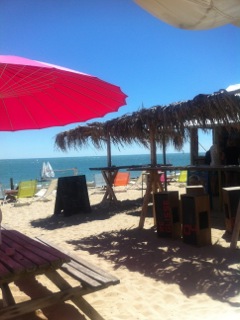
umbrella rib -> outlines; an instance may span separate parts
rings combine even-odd
[[[3,106],[5,110],[5,112],[7,116],[9,124],[11,128],[11,130],[14,130],[11,120],[9,116],[9,114],[6,106],[5,103],[4,99],[2,99]]]
[[[54,82],[54,77],[47,79],[46,76],[49,77],[50,74],[44,74],[36,78],[32,78],[35,74],[40,73],[38,72],[45,69],[43,68],[38,68],[38,69],[24,77],[25,78],[16,79],[18,80],[13,83],[13,85],[7,87],[7,89],[4,94],[0,94],[5,97],[11,96],[13,96],[12,92],[14,92],[15,97],[16,96],[20,94],[25,94],[31,92],[33,92],[31,88],[35,88],[35,92],[51,87],[55,81]],[[9,78],[7,82],[5,82],[1,89],[1,92],[3,92],[4,88],[11,81],[17,78],[20,73],[25,69],[23,67],[20,71],[15,74],[9,75],[13,71],[8,71],[7,75]],[[15,88],[16,86],[18,89],[17,91]],[[53,74],[54,70],[52,73]]]
[[[108,108],[110,111],[111,109],[107,104],[100,101],[91,97],[91,95],[84,94],[79,90],[72,89],[71,87],[65,85],[61,85],[64,87],[69,89],[74,92],[80,94],[78,95],[84,96],[97,103],[103,106]],[[56,88],[55,90],[64,95],[69,97],[72,100],[76,102],[78,102],[78,99],[71,97],[64,92]],[[93,91],[103,96],[105,96],[113,101],[118,102],[116,99],[114,99],[107,97],[107,95],[99,93],[99,92],[92,90]],[[85,107],[88,109],[90,109],[87,106]],[[92,107],[90,110],[92,111]]]

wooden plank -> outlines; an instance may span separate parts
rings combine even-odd
[[[4,230],[3,232],[4,236],[9,238],[8,239],[12,242],[15,247],[16,248],[20,249],[20,247],[24,248],[20,252],[22,253],[30,260],[39,265],[40,269],[41,267],[45,268],[48,264],[53,266],[56,267],[60,266],[63,262],[63,261],[67,261],[68,258],[65,255],[65,260],[61,259],[60,253],[58,257],[56,254],[52,254],[46,250],[46,246],[44,244],[30,238],[14,230]],[[62,258],[64,254],[61,254]],[[53,252],[56,253],[56,251]]]
[[[46,245],[42,242],[37,241],[37,238],[33,239],[28,237],[21,233],[15,230],[12,230],[17,236],[28,242],[29,242],[29,238],[31,243],[31,244],[39,249],[39,247],[46,253],[50,255],[54,256],[58,258],[63,262],[66,262],[70,260],[68,256],[69,255],[64,254],[62,251],[50,246]]]
[[[72,302],[74,302],[76,306],[78,306],[80,310],[81,310],[92,320],[104,320],[104,319],[89,303],[81,296],[76,296],[72,298]]]
[[[68,265],[75,269],[83,274],[87,275],[90,278],[96,280],[101,283],[104,284],[105,284],[109,283],[109,279],[106,278],[100,274],[80,264],[75,261],[71,261]]]
[[[4,307],[0,309],[0,319],[3,320],[18,319],[21,315],[29,313],[38,309],[41,309],[58,303],[64,301],[71,300],[76,296],[81,295],[83,291],[85,290],[79,287],[74,287],[76,288],[70,288],[63,290],[60,292],[53,293],[49,295],[39,298],[26,301],[17,304],[12,306]]]
[[[116,284],[120,283],[120,280],[114,276],[98,267],[98,266],[92,264],[83,259],[75,254],[66,251],[63,252],[68,255],[71,259],[72,260],[76,262],[90,270],[95,271],[93,272],[97,273],[102,276],[110,282],[112,283],[110,284]],[[37,239],[48,245],[57,248],[59,251],[59,249],[56,245],[49,241],[38,237]]]
[[[20,253],[18,251],[14,250],[14,254],[11,257],[13,260],[24,268],[25,272],[31,272],[37,269],[37,268],[36,264],[35,264],[30,261]],[[14,249],[8,245],[7,246],[5,242],[3,242],[1,246],[2,249],[6,252],[7,252],[6,250],[10,249]],[[16,273],[18,273],[17,271]]]
[[[0,260],[4,266],[12,272],[13,271],[18,274],[25,272],[25,268],[20,264],[18,262],[16,258],[15,260],[14,254],[15,256],[15,251],[12,251],[12,254],[8,254],[10,248],[3,243],[1,245],[0,256]]]
[[[85,293],[83,291],[71,298],[71,299],[75,304],[81,310],[92,320],[104,320],[100,314],[81,296]],[[71,287],[68,282],[55,271],[53,269],[53,271],[46,273],[49,278],[59,289],[64,290],[70,289]]]
[[[15,301],[8,285],[8,284],[4,283],[6,284],[1,284],[1,286],[3,298],[4,305],[8,306],[9,305],[15,305]]]
[[[49,262],[36,254],[36,248],[33,249],[26,241],[21,241],[11,229],[11,231],[3,230],[2,233],[3,238],[6,238],[7,243],[19,253],[25,257],[30,263],[30,264],[34,263],[35,264],[40,268],[46,268],[49,264]]]
[[[234,226],[233,231],[230,247],[230,248],[235,249],[237,246],[237,242],[239,237],[240,227],[240,201],[239,199],[237,210]]]
[[[61,268],[61,270],[65,272],[69,275],[73,277],[75,279],[79,281],[83,284],[89,286],[93,288],[97,288],[102,287],[102,284],[99,282],[89,277],[85,274],[84,274],[77,269],[72,267],[72,266],[67,263],[65,263]]]

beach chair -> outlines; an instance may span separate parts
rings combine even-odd
[[[3,188],[2,184],[0,184],[0,195],[1,205],[3,205],[7,203],[8,201],[7,202],[7,197]]]
[[[140,176],[134,181],[129,181],[130,186],[129,189],[143,189],[144,185],[146,188],[147,182],[147,174],[145,172],[141,172]]]
[[[49,184],[47,189],[44,189],[44,188],[38,191],[35,195],[35,196],[39,198],[37,199],[35,200],[37,201],[41,201],[39,200],[46,201],[47,201],[49,196],[53,194],[53,192],[57,189],[58,179],[52,179]]]
[[[16,203],[14,203],[14,206],[17,206],[25,204],[30,204],[29,202],[25,202],[23,203],[19,200],[22,198],[32,198],[32,201],[36,193],[37,187],[37,181],[35,180],[29,180],[25,181],[22,181],[19,183],[17,196],[16,197]]]
[[[104,189],[106,186],[106,181],[104,179],[102,174],[101,173],[97,173],[95,174],[94,175],[94,185],[96,188],[100,188]]]
[[[180,173],[179,177],[178,178],[177,182],[182,183],[187,183],[187,177],[188,171],[186,170],[182,170]]]
[[[131,181],[130,179],[129,184],[130,185],[128,189],[129,190],[133,190],[131,189],[140,190],[142,191],[142,198],[143,196],[143,192],[147,187],[147,185],[149,174],[144,171],[145,172],[141,172],[140,176],[138,177],[136,181]]]
[[[113,185],[115,187],[126,187],[126,190],[130,179],[130,172],[118,172],[114,180]]]

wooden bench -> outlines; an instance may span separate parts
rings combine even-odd
[[[70,299],[91,319],[98,320],[105,320],[86,300],[82,298],[83,295],[103,289],[108,287],[114,285],[121,283],[119,279],[98,267],[75,255],[69,252],[65,252],[58,247],[52,243],[41,238],[37,237],[36,239],[44,244],[61,251],[70,258],[70,262],[63,264],[60,269],[63,273],[64,272],[76,280],[79,281],[82,288],[79,295],[78,293],[74,298]],[[58,281],[55,281],[55,279],[47,275],[49,278],[51,280],[59,287]]]
[[[121,281],[98,267],[71,253],[63,251],[52,243],[41,238],[35,238],[36,242],[45,247],[48,253],[57,251],[66,258],[64,263],[55,268],[53,266],[41,272],[39,270],[26,273],[17,275],[18,279],[28,282],[28,276],[35,276],[35,273],[44,275],[60,289],[60,291],[51,293],[45,296],[36,298],[15,304],[14,298],[10,290],[8,284],[16,279],[16,275],[15,273],[13,279],[2,279],[0,283],[3,295],[4,306],[0,310],[0,319],[3,320],[15,318],[20,315],[44,308],[57,303],[70,300],[85,314],[92,320],[101,320],[105,319],[82,297],[85,295],[108,287],[109,286],[118,284]],[[72,286],[68,281],[68,276],[78,281],[78,285]],[[12,230],[11,234],[17,233],[19,238],[26,237],[17,232]],[[17,251],[15,255],[17,260],[19,255]],[[14,260],[14,255],[12,258],[8,260]],[[25,250],[27,251],[27,246]]]

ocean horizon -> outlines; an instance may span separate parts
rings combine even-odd
[[[23,159],[4,159],[0,160],[0,182],[4,188],[10,188],[10,179],[12,179],[15,186],[21,181],[34,179],[41,180],[41,171],[43,163],[49,161],[55,173],[55,178],[70,176],[74,175],[74,170],[77,169],[78,175],[85,175],[88,182],[93,181],[95,173],[99,171],[92,171],[88,168],[95,168],[107,166],[107,156],[82,156],[78,157],[35,158]],[[150,154],[140,154],[136,155],[112,155],[112,165],[120,166],[143,165],[150,164]],[[166,158],[167,163],[177,166],[184,166],[190,164],[190,153],[182,153],[167,153]],[[140,171],[131,171],[131,178],[139,177]],[[159,164],[163,163],[163,156],[161,153],[157,155],[157,161]]]

